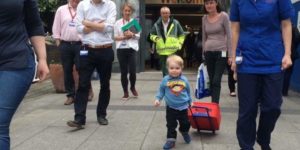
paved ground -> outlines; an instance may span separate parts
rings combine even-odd
[[[166,131],[164,106],[157,108],[153,107],[154,96],[157,90],[161,77],[161,72],[144,72],[138,74],[137,88],[140,94],[139,98],[124,101],[120,99],[122,95],[120,83],[120,74],[116,73],[112,74],[111,87],[111,100],[108,112],[109,126],[100,126],[97,122],[95,109],[97,102],[97,96],[89,103],[87,113],[87,124],[84,130],[74,130],[66,125],[66,121],[72,120],[74,115],[73,106],[64,106],[65,95],[55,93],[50,80],[40,83],[34,84],[23,102],[13,120],[11,128],[11,146],[13,150],[157,150],[161,149],[165,141]],[[235,135],[237,112],[237,99],[228,96],[227,77],[223,75],[221,99],[220,104],[222,112],[222,116],[221,129],[214,135],[209,132],[198,133],[193,129],[189,130],[193,141],[189,144],[185,144],[181,136],[178,136],[175,150],[238,150],[239,148]],[[300,146],[300,115],[300,94],[291,91],[289,96],[284,98],[283,112],[274,131],[271,145],[274,150],[297,150]],[[196,74],[190,72],[185,74],[189,79],[194,90]],[[98,81],[93,81],[94,92],[99,91],[99,85]],[[259,149],[256,144],[254,149]],[[204,101],[210,101],[207,97]]]

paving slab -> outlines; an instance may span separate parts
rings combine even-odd
[[[54,89],[50,80],[46,80],[46,82],[33,84],[13,119],[11,127],[11,149],[16,150],[160,150],[165,142],[166,136],[165,104],[159,107],[154,107],[153,104],[158,87],[162,77],[160,72],[144,72],[137,74],[137,80],[136,87],[139,93],[139,98],[131,98],[126,101],[122,100],[123,92],[121,86],[120,77],[120,73],[113,73],[111,81],[111,97],[110,104],[108,108],[108,114],[109,126],[102,126],[97,123],[96,110],[98,100],[99,84],[99,80],[93,80],[92,83],[95,95],[92,102],[88,102],[87,113],[87,119],[85,129],[81,130],[75,130],[67,126],[66,122],[73,119],[74,115],[74,105],[66,106],[62,104],[66,98],[64,94],[57,94]],[[175,150],[238,150],[239,146],[235,135],[237,114],[238,110],[238,101],[236,97],[230,97],[227,82],[227,76],[224,75],[222,81],[221,99],[220,102],[222,118],[220,130],[214,134],[206,131],[199,133],[194,129],[191,128],[190,133],[192,140],[191,144],[186,144],[180,134],[178,134]],[[284,98],[282,108],[282,112],[272,136],[272,141],[271,145],[274,150],[299,149],[300,145],[300,94],[296,92],[290,91],[289,96]],[[196,75],[194,71],[184,73],[190,81],[192,92],[195,88]],[[211,98],[207,97],[200,100],[208,102]],[[257,143],[254,148],[259,150]]]

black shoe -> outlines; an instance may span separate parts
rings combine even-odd
[[[68,121],[67,124],[69,127],[74,127],[79,129],[83,129],[84,127],[84,125],[79,123],[80,122],[74,121]]]
[[[97,119],[99,124],[102,125],[108,125],[108,120],[104,117],[98,117]]]
[[[268,145],[261,145],[261,150],[272,150],[270,146]]]

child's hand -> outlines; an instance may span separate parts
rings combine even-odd
[[[160,105],[160,101],[159,100],[155,100],[154,105],[156,107],[158,107]]]

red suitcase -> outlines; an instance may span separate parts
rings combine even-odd
[[[209,130],[215,133],[215,130],[219,130],[220,127],[221,117],[219,105],[217,103],[199,102],[193,102],[193,106],[189,108],[188,115],[189,120],[191,124],[192,128],[197,129],[198,132],[200,132],[200,130]]]

